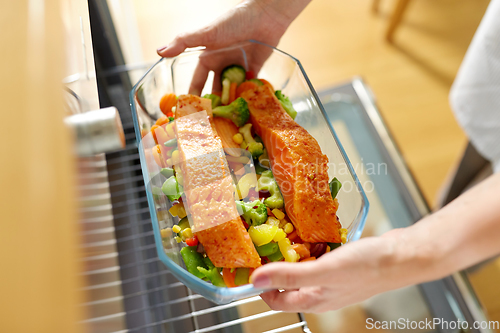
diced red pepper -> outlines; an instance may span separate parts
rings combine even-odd
[[[236,273],[236,270],[234,270],[231,274],[231,268],[223,268],[223,279],[225,283],[228,288],[236,287],[234,281]]]
[[[254,79],[255,77],[255,75],[253,71],[247,71],[246,74],[246,80]]]
[[[194,236],[194,237],[186,239],[186,244],[189,246],[197,246],[199,242],[196,236]]]

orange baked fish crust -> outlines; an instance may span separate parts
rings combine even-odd
[[[271,163],[271,168],[284,198],[286,211],[295,227],[300,238],[306,242],[326,242],[341,243],[340,232],[341,225],[336,216],[337,206],[331,196],[328,183],[328,157],[323,154],[317,141],[302,127],[295,122],[285,111],[271,89],[267,85],[244,91],[241,95],[247,102],[250,112],[250,120],[256,132],[262,139],[268,152]]]
[[[217,267],[233,268],[244,267],[255,268],[261,266],[261,260],[246,229],[237,211],[234,199],[234,191],[221,142],[212,120],[211,100],[192,95],[181,95],[178,99],[175,113],[178,148],[181,160],[180,167],[183,176],[186,199],[192,214],[195,233],[213,264]],[[196,117],[199,111],[206,111],[208,118]]]

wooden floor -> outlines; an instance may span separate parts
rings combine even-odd
[[[383,116],[427,200],[433,205],[438,190],[466,144],[466,138],[455,121],[448,102],[448,93],[462,59],[489,1],[483,0],[412,0],[392,45],[385,42],[383,37],[390,11],[394,5],[394,0],[382,0],[380,14],[372,14],[370,0],[314,0],[288,30],[278,47],[296,57],[301,61],[313,84],[318,90],[340,83],[358,75],[363,77],[372,88]],[[129,62],[157,60],[156,48],[166,44],[180,32],[204,26],[239,1],[235,0],[205,1],[201,0],[183,1],[149,0],[146,7],[143,0],[130,0],[133,4],[141,45],[124,45]],[[359,306],[354,306],[337,313],[307,317],[313,332],[329,332],[334,329],[339,332],[365,332],[364,322],[365,314]],[[336,326],[324,326],[330,321],[327,317],[335,318]]]

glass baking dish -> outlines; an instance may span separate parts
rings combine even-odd
[[[276,90],[282,90],[285,95],[289,97],[298,113],[295,121],[306,129],[318,142],[323,152],[329,159],[329,179],[336,177],[343,184],[337,196],[339,203],[338,216],[344,228],[348,229],[347,241],[354,241],[360,238],[368,212],[369,203],[352,166],[330,122],[316,93],[299,61],[293,57],[277,49],[255,41],[249,41],[234,46],[217,50],[191,49],[174,58],[163,58],[150,68],[134,87],[130,94],[130,99],[137,140],[156,246],[159,258],[179,280],[191,289],[212,301],[221,304],[261,293],[264,290],[248,285],[232,288],[219,288],[194,276],[186,270],[180,254],[181,245],[174,240],[174,235],[162,239],[160,230],[174,225],[179,221],[167,212],[172,205],[160,189],[165,179],[160,173],[160,168],[148,152],[156,145],[149,130],[156,120],[163,115],[159,107],[160,100],[165,93],[185,94],[189,92],[192,79],[197,67],[211,69],[201,95],[212,92],[212,85],[220,85],[217,79],[221,69],[228,65],[239,64],[258,73],[257,77],[268,80]],[[261,68],[254,68],[251,60],[262,56],[266,60]],[[149,133],[142,137],[141,130]]]

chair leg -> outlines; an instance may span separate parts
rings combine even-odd
[[[373,0],[372,5],[372,11],[375,15],[376,14],[378,13],[380,4],[380,0]]]
[[[390,19],[389,25],[386,31],[386,36],[385,36],[387,41],[392,42],[393,36],[393,35],[399,24],[400,23],[404,13],[410,0],[397,0],[397,2],[393,12]]]

